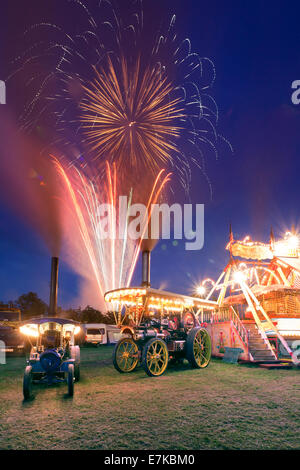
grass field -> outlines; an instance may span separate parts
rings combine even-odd
[[[65,384],[48,388],[35,386],[35,400],[25,403],[22,398],[22,380],[25,358],[8,358],[7,365],[0,365],[0,449],[6,449],[163,449],[300,449],[300,420],[299,405],[300,391],[300,370],[265,370],[250,366],[225,364],[215,358],[205,370],[191,370],[187,363],[177,368],[171,366],[161,378],[149,378],[141,368],[132,374],[120,375],[112,366],[112,347],[86,348],[82,349],[82,380],[76,385],[74,399],[67,398]]]

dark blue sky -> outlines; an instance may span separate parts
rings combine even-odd
[[[171,241],[162,241],[156,246],[152,256],[152,282],[155,287],[163,286],[175,291],[189,292],[193,283],[207,276],[217,277],[228,259],[225,247],[228,237],[228,226],[231,221],[235,237],[242,237],[249,233],[256,239],[268,240],[271,224],[278,235],[299,222],[299,196],[300,108],[291,103],[291,82],[300,78],[299,29],[300,3],[292,1],[193,1],[150,0],[143,2],[151,9],[154,16],[177,14],[177,33],[191,39],[195,51],[212,59],[216,65],[217,77],[213,93],[219,107],[220,118],[219,130],[233,145],[234,155],[222,148],[217,162],[212,156],[208,160],[208,173],[213,186],[213,201],[203,197],[205,181],[201,174],[195,174],[193,179],[192,202],[205,203],[205,246],[200,252],[185,252],[183,241],[174,246]],[[35,291],[44,299],[48,299],[50,265],[49,254],[41,239],[0,201],[0,299],[8,300],[30,290]],[[0,23],[0,79],[4,79],[9,68],[8,61],[14,55],[24,29],[32,23],[50,18],[56,18],[56,23],[65,12],[62,6],[65,2],[53,0],[36,1],[2,0]],[[73,300],[78,296],[80,279],[62,262],[60,273],[59,303],[64,306],[74,305]],[[140,284],[140,265],[138,264],[133,284]]]

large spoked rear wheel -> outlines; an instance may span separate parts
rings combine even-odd
[[[32,396],[32,366],[26,366],[24,374],[23,383],[23,392],[24,400],[29,400]]]
[[[113,358],[113,363],[115,368],[121,373],[128,373],[134,371],[138,364],[139,358],[139,350],[137,345],[135,341],[131,338],[122,338],[116,345],[114,349]]]
[[[68,369],[67,383],[68,385],[68,394],[71,398],[74,394],[74,366],[73,364],[69,364]]]
[[[163,374],[167,368],[169,357],[167,346],[164,341],[159,339],[153,338],[148,341],[145,345],[143,349],[142,358],[142,364],[145,371],[149,376],[159,376]]]
[[[207,367],[210,361],[211,357],[211,340],[209,334],[206,329],[202,328],[193,328],[189,333],[187,338],[186,347],[186,356],[190,364],[194,368],[203,368]]]

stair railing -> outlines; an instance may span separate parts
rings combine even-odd
[[[265,341],[271,349],[277,360],[277,358],[270,344],[269,339],[266,334],[266,330],[269,329],[273,331],[280,341],[290,356],[293,362],[296,363],[293,353],[287,342],[280,333],[279,331],[265,311],[258,300],[255,296],[251,290],[246,284],[242,282],[241,285],[242,289],[244,292],[245,297],[250,299],[250,304],[248,300],[248,304],[251,308],[252,303],[252,311],[255,320],[259,331],[265,340]],[[259,318],[256,311],[258,311],[262,314],[265,319],[265,324],[262,323]]]
[[[236,312],[233,306],[230,306],[231,320],[237,331],[243,342],[247,348],[247,353],[249,350],[249,332],[243,324],[240,318]]]
[[[202,316],[203,322],[213,324],[221,323],[226,322],[231,322],[235,328],[242,341],[247,349],[247,355],[249,352],[249,332],[243,324],[241,320],[232,305],[228,308],[223,308],[216,310],[208,312],[204,312]]]

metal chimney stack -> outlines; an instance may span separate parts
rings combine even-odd
[[[57,302],[58,280],[58,272],[59,258],[57,257],[52,257],[51,262],[51,276],[50,293],[49,312],[50,316],[54,316],[55,317],[57,313]]]
[[[151,255],[150,251],[143,251],[142,254],[142,286],[145,287],[150,287],[150,255]]]

